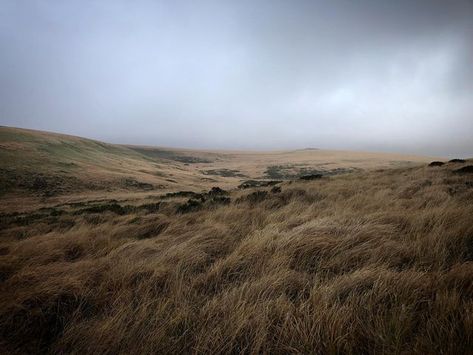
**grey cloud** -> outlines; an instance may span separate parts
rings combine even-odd
[[[452,156],[456,155],[473,156],[473,65],[473,1],[406,0],[396,1],[282,1],[110,1],[6,0],[0,12],[0,124],[60,131],[115,142],[210,148],[292,148],[310,146],[326,148],[383,150]]]

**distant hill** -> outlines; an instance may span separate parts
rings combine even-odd
[[[84,191],[156,191],[176,191],[181,189],[200,190],[216,185],[227,188],[236,187],[245,179],[291,179],[306,174],[315,173],[325,175],[332,175],[364,169],[396,167],[428,162],[434,158],[393,154],[321,150],[314,148],[291,151],[258,152],[240,151],[209,151],[142,146],[108,144],[99,141],[62,134],[24,129],[5,127],[0,127],[0,193],[18,192],[37,193],[44,197],[77,193]]]
[[[169,183],[166,179],[181,174],[171,160],[164,157],[146,155],[137,150],[126,147],[68,135],[14,128],[0,127],[0,180],[3,192],[17,189],[33,191],[38,190],[51,195],[83,190],[138,189],[150,190],[168,187]]]

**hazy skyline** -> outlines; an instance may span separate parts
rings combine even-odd
[[[434,155],[472,157],[473,151],[473,1],[404,0],[400,1],[269,1],[72,1],[0,0],[0,124],[68,133],[110,142],[196,148],[255,149],[288,149],[308,147],[401,152]]]

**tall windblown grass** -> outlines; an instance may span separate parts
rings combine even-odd
[[[473,353],[473,185],[471,176],[456,176],[447,168],[422,167],[353,174],[308,182],[283,183],[279,192],[261,188],[268,192],[255,199],[251,190],[232,191],[230,204],[215,204],[187,213],[177,213],[172,203],[156,212],[141,210],[128,213],[74,214],[66,211],[54,219],[36,219],[27,224],[3,223],[0,244],[0,348],[3,353],[89,353],[93,354],[212,353],[318,353],[460,354]]]

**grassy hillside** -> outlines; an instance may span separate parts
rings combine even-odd
[[[3,193],[20,190],[30,193],[38,192],[46,196],[58,195],[81,191],[124,189],[145,189],[149,190],[166,187],[164,179],[176,168],[166,160],[150,159],[129,148],[71,136],[20,129],[1,127],[0,132],[0,160],[2,164],[0,175]]]
[[[263,180],[268,179],[289,180],[305,174],[319,173],[325,175],[331,175],[367,169],[406,166],[427,162],[433,158],[388,154],[317,150],[313,149],[275,152],[250,152],[204,151],[137,146],[120,146],[68,135],[5,127],[0,127],[0,195],[15,198],[21,193],[24,199],[22,206],[33,204],[32,197],[51,198],[84,199],[84,195],[90,196],[93,191],[96,198],[108,198],[112,192],[119,198],[128,193],[138,193],[158,194],[185,189],[196,191],[208,189],[215,185],[233,189],[247,179]]]
[[[127,353],[309,353],[468,354],[473,347],[473,175],[465,168],[469,163],[448,163],[440,167],[419,166],[354,172],[350,174],[328,175],[312,181],[292,180],[261,187],[226,191],[215,188],[205,193],[185,192],[126,199],[57,203],[25,213],[2,213],[0,221],[0,352],[5,353],[85,353],[104,354]],[[106,153],[111,157],[117,152],[111,148]]]

